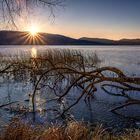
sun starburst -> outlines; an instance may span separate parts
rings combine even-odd
[[[39,31],[37,26],[32,26],[28,28],[29,33],[33,36],[36,36],[38,32]]]

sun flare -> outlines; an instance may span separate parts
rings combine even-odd
[[[29,33],[33,36],[36,36],[39,31],[38,27],[36,26],[32,26],[28,28]]]

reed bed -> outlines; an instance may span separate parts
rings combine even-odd
[[[0,138],[0,140],[139,140],[140,138],[140,131],[138,130],[128,130],[124,132],[121,132],[121,134],[114,134],[110,132],[109,132],[100,124],[93,128],[92,129],[83,123],[74,122],[70,122],[64,126],[65,125],[54,125],[47,127],[37,126],[35,127],[29,124],[22,122],[18,119],[13,119],[9,125],[7,127],[4,133]]]

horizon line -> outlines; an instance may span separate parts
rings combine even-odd
[[[42,33],[47,34],[59,35],[67,37],[74,39],[78,39],[76,40],[83,38],[96,39],[104,39],[114,41],[127,40],[135,40],[139,39],[140,41],[140,37],[132,38],[125,38],[125,37],[117,39],[106,38],[100,37],[96,37],[86,36],[82,36],[78,38],[63,34],[55,33],[47,32],[43,32],[41,31],[36,33],[40,34]],[[15,30],[0,30],[1,33],[1,31],[12,32],[29,32],[29,31]]]

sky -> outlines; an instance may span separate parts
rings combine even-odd
[[[45,10],[41,9],[37,9],[34,11],[38,12],[33,16],[32,15],[30,19],[32,23],[39,27],[40,32],[46,32],[50,33],[61,34],[72,37],[77,38],[83,37],[102,38],[114,39],[117,40],[123,38],[140,38],[140,0],[66,0],[65,4],[64,2],[65,7],[63,9],[62,7],[55,9],[55,20],[50,19],[47,15]]]
[[[49,28],[48,31],[62,34],[77,38],[84,37],[82,36],[92,37],[96,37],[113,39],[128,38],[140,38],[140,0],[67,0],[65,4],[66,4],[65,9],[63,10],[59,10],[56,17],[54,24],[50,24],[48,28]]]

